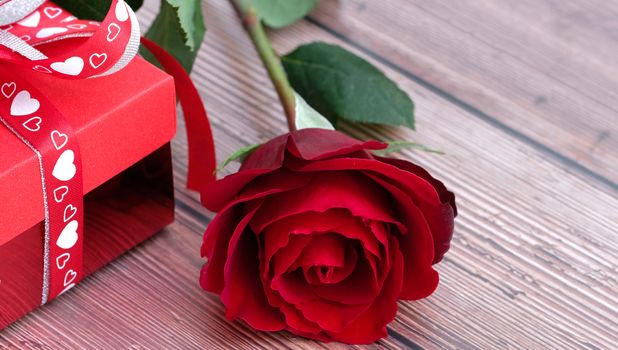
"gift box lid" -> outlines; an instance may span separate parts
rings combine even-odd
[[[39,88],[65,117],[73,127],[81,148],[84,185],[84,194],[89,192],[171,140],[176,130],[176,102],[173,78],[141,58],[137,57],[120,72],[105,77],[81,80],[63,80],[35,72],[25,71],[17,73]],[[0,144],[2,148],[0,155],[0,246],[44,219],[44,207],[40,176],[36,155],[10,131],[0,125]]]

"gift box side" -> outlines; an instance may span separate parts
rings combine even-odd
[[[84,265],[86,274],[92,273],[174,221],[173,179],[170,148],[168,144],[89,193],[85,198]],[[43,223],[40,222],[0,247],[0,256],[3,262],[0,266],[0,330],[40,305],[41,298],[43,267],[43,252],[42,245]],[[53,300],[48,307],[55,308]]]
[[[176,129],[176,102],[173,78],[164,73],[141,58],[136,58],[123,70],[110,76],[76,81],[59,79],[34,72],[19,72],[45,93],[47,98],[63,113],[74,128],[81,148],[85,193],[89,192],[172,139]],[[40,221],[44,215],[41,184],[37,160],[33,152],[5,128],[0,128],[0,144],[4,145],[0,156],[0,242],[1,246]]]

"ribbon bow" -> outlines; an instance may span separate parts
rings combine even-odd
[[[79,79],[94,78],[115,73],[125,67],[137,53],[140,42],[139,24],[134,12],[123,0],[112,0],[110,11],[102,22],[80,20],[48,0],[0,0],[0,121],[36,154],[39,165],[45,213],[44,260],[41,304],[44,304],[73,287],[83,278],[83,185],[81,160],[78,143],[71,126],[41,91],[20,77],[19,70],[27,69],[65,79]],[[188,133],[189,153],[189,169],[188,188],[200,190],[206,182],[214,180],[215,159],[213,138],[205,110],[198,93],[182,66],[164,50],[142,37],[142,42],[160,62],[165,69],[176,78],[177,94],[183,108]],[[86,38],[78,45],[65,38]]]

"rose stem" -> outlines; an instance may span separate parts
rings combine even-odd
[[[272,47],[271,43],[267,36],[263,26],[250,0],[230,0],[235,8],[237,13],[256,49],[274,85],[285,113],[289,130],[292,131],[296,130],[295,121],[295,98],[294,91],[290,84],[281,62],[278,56]]]

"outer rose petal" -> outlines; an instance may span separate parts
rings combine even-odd
[[[288,151],[297,157],[307,160],[314,160],[321,159],[349,154],[362,150],[377,150],[386,148],[389,145],[376,141],[362,141],[348,136],[337,131],[326,131],[323,129],[310,129],[296,131],[291,133],[288,145]]]
[[[457,212],[454,193],[448,190],[442,182],[436,179],[423,168],[411,162],[401,159],[375,156],[376,159],[382,162],[392,165],[421,177],[429,182],[436,190],[442,202],[448,204],[452,207],[456,216]]]
[[[207,256],[208,260],[201,270],[200,281],[201,286],[206,290],[216,293],[221,293],[224,287],[224,280],[223,273],[224,267],[227,257],[227,247],[229,243],[229,238],[234,231],[238,224],[236,217],[239,215],[239,208],[232,208],[217,215],[209,225],[204,236],[204,242],[202,246],[202,256]]]
[[[220,296],[227,309],[226,316],[230,319],[241,318],[255,329],[270,331],[277,331],[285,328],[284,318],[280,311],[270,305],[266,297],[259,275],[259,263],[257,238],[253,233],[245,231],[248,222],[256,212],[257,206],[240,222],[230,241],[228,249],[228,259],[224,268],[225,286]]]
[[[205,207],[212,211],[220,211],[232,201],[237,202],[243,201],[236,196],[243,197],[238,194],[244,194],[245,198],[255,192],[266,191],[271,191],[278,188],[287,189],[301,186],[311,179],[311,175],[294,173],[286,170],[279,171],[259,169],[253,169],[243,172],[233,174],[215,182],[211,182],[206,185],[201,193],[201,200]]]
[[[433,269],[432,265],[434,249],[433,244],[433,238],[429,227],[420,211],[408,196],[402,191],[379,176],[375,175],[369,175],[377,182],[381,184],[391,192],[393,196],[399,204],[399,212],[409,220],[408,225],[414,225],[408,234],[398,235],[401,250],[403,254],[404,264],[404,274],[406,277],[403,284],[402,291],[399,298],[407,300],[416,300],[426,297],[432,293],[438,285],[439,279],[438,273]]]
[[[396,166],[401,169],[408,171],[417,175],[428,181],[436,190],[443,204],[438,208],[429,207],[423,208],[429,224],[432,228],[432,233],[434,237],[435,256],[433,263],[438,263],[449,249],[454,227],[454,218],[457,214],[457,208],[455,202],[455,196],[452,192],[448,191],[442,182],[434,178],[424,169],[419,166],[404,160],[392,158],[376,157],[379,161]]]

